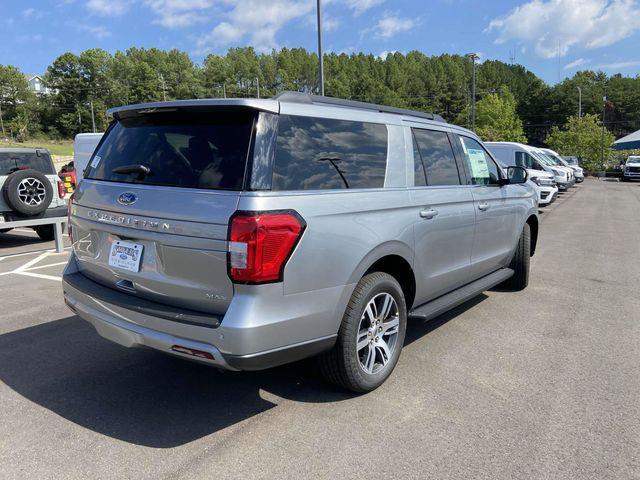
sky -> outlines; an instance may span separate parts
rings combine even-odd
[[[522,64],[551,85],[579,70],[590,69],[633,76],[640,74],[640,0],[327,0],[322,0],[323,8],[325,50],[340,53],[365,52],[384,57],[389,52],[419,50],[429,55],[478,53],[482,60],[493,59]],[[13,64],[26,73],[44,73],[48,65],[59,55],[67,51],[78,53],[89,48],[101,48],[111,52],[137,47],[177,48],[186,52],[199,64],[208,53],[224,53],[230,47],[252,45],[259,53],[283,47],[303,47],[312,50],[317,48],[316,17],[316,0],[0,0],[0,64]]]

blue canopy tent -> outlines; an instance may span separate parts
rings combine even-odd
[[[640,149],[640,130],[632,133],[615,141],[611,148],[618,150],[636,149]]]

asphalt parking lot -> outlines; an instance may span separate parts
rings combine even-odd
[[[59,279],[67,254],[36,250],[52,248],[51,243],[33,243],[24,231],[0,236],[0,477],[4,479],[33,478],[216,478],[493,478],[640,479],[640,188],[640,184],[589,179],[544,210],[538,251],[532,262],[530,287],[522,292],[491,291],[430,322],[410,322],[404,352],[393,376],[379,390],[364,396],[347,395],[321,380],[311,360],[258,373],[226,373],[145,350],[129,350],[102,340],[89,325],[72,314],[63,304]]]

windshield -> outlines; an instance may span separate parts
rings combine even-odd
[[[530,154],[540,161],[543,164],[547,166],[555,166],[555,162],[545,155],[540,152],[535,151],[531,151]]]
[[[254,116],[253,112],[182,112],[163,112],[122,119],[113,125],[103,142],[91,159],[86,178],[106,181],[192,188],[238,190],[242,188]]]
[[[17,170],[29,169],[33,169],[45,174],[55,174],[50,156],[47,152],[40,151],[39,154],[32,152],[0,152],[0,175],[8,175]]]
[[[640,156],[631,156],[627,158],[627,163],[640,163]]]
[[[577,166],[578,165],[578,161],[577,158],[568,156],[567,157],[563,157],[563,161],[564,159],[566,163],[573,166]]]

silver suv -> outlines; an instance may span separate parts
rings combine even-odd
[[[529,258],[535,252],[538,228],[536,197],[521,167],[510,167],[505,176],[476,135],[430,114],[288,92],[273,99],[193,100],[125,106],[108,111],[114,120],[95,151],[69,210],[73,252],[63,278],[64,299],[72,310],[93,324],[101,336],[128,347],[150,347],[170,354],[232,370],[259,370],[315,355],[327,377],[347,389],[363,393],[381,385],[396,366],[403,345],[408,317],[431,318],[500,283],[522,290],[528,284]]]

